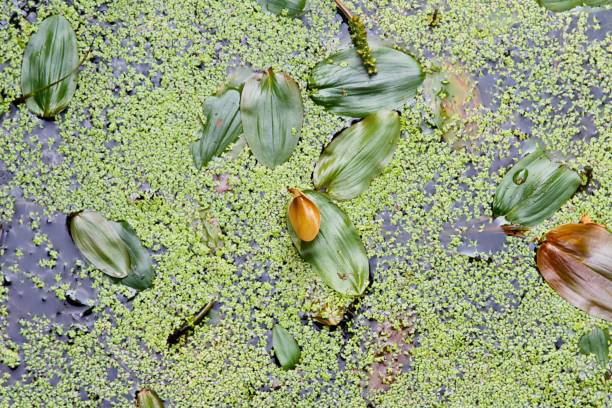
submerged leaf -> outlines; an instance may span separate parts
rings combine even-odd
[[[320,214],[318,209],[315,204],[298,189],[289,189],[289,192],[293,194],[293,197],[289,204],[288,211],[288,217],[292,228],[296,235],[303,241],[310,241],[314,240],[318,233],[320,228]]]
[[[69,219],[69,226],[70,234],[76,246],[89,262],[106,274],[118,280],[123,284],[138,290],[143,290],[151,287],[155,275],[149,255],[142,245],[135,232],[126,221],[116,222],[107,220],[97,212],[89,211],[84,211],[73,215]]]
[[[164,403],[155,391],[147,388],[144,388],[137,392],[136,399],[136,408],[164,408]]]
[[[51,16],[43,21],[37,31],[30,39],[24,53],[21,74],[21,81],[22,95],[27,96],[27,106],[34,114],[47,118],[52,118],[67,107],[74,94],[77,83],[79,61],[76,35],[69,22],[62,16]]]
[[[399,115],[393,111],[381,111],[367,116],[361,121],[344,130],[326,146],[318,161],[313,174],[313,181],[317,189],[325,188],[330,197],[341,200],[354,198],[367,189],[372,179],[381,174],[384,168],[388,164],[392,157],[400,136],[400,122]]]
[[[580,175],[567,167],[550,159],[547,153],[541,149],[537,149],[514,165],[503,178],[496,191],[493,206],[493,217],[503,217],[507,223],[531,227],[541,222],[549,217],[563,205],[576,191],[581,183]]]
[[[272,334],[273,347],[276,356],[282,368],[286,369],[286,370],[294,368],[299,361],[301,356],[301,352],[299,347],[293,336],[284,328],[277,324],[273,327]]]
[[[191,144],[191,150],[196,168],[200,169],[210,161],[213,157],[221,155],[227,148],[232,143],[236,141],[242,132],[242,124],[240,114],[240,93],[234,89],[229,89],[218,96],[212,96],[207,99],[203,107],[205,121],[202,128],[200,140]]]
[[[601,225],[590,223],[585,224],[568,224],[560,226],[548,232],[543,243],[539,248],[537,254],[537,266],[542,276],[553,289],[568,302],[590,314],[612,322],[612,234]]]
[[[552,11],[557,12],[566,11],[576,7],[582,6],[591,7],[603,7],[607,6],[612,5],[612,0],[538,0],[538,3],[542,6]]]
[[[607,367],[609,359],[609,342],[610,344],[609,330],[607,327],[604,329],[598,327],[594,327],[590,332],[583,335],[581,337],[578,344],[580,353],[585,355],[594,354],[598,362],[602,368]]]
[[[262,6],[263,10],[271,13],[277,15],[285,15],[289,17],[294,17],[302,14],[306,6],[306,0],[258,0]]]
[[[307,242],[300,240],[289,224],[288,230],[293,243],[303,259],[307,261],[328,286],[340,293],[348,295],[361,295],[367,287],[369,274],[369,264],[363,243],[346,214],[323,194],[313,191],[306,191],[302,193],[313,202],[319,210],[321,218],[321,223],[319,233],[313,241]]]
[[[424,77],[420,64],[411,56],[391,48],[385,47],[373,48],[372,54],[376,61],[377,75],[370,76],[354,48],[347,49],[331,56],[317,64],[313,70],[309,79],[309,87],[312,92],[311,97],[315,103],[334,113],[354,117],[362,117],[380,110],[397,108],[414,96]]]
[[[253,76],[246,82],[243,90],[240,108],[244,133],[250,148],[258,161],[271,168],[283,163],[288,159],[298,143],[303,122],[303,106],[300,91],[296,82],[289,76],[283,73],[276,74],[269,68],[265,73]]]

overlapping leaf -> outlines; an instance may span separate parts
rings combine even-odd
[[[603,7],[607,6],[612,5],[612,0],[538,0],[539,4],[544,7],[552,11],[557,12],[566,11],[576,7],[582,6],[591,7]]]
[[[282,73],[274,73],[271,68],[264,73],[252,76],[245,84],[242,92],[241,107],[242,124],[245,136],[250,148],[258,161],[271,168],[283,163],[288,159],[298,143],[303,122],[303,106],[298,85],[291,77]]]
[[[138,290],[143,290],[151,287],[155,275],[149,255],[141,243],[135,232],[126,221],[116,222],[107,220],[97,212],[89,211],[85,211],[72,215],[69,219],[69,226],[70,234],[77,247],[89,262],[106,274],[124,284]]]
[[[539,248],[537,254],[537,263],[540,273],[550,286],[562,297],[570,303],[590,314],[612,322],[612,234],[601,225],[590,223],[583,224],[568,224],[560,226],[548,232],[545,241]]]
[[[328,195],[333,198],[343,200],[354,198],[367,189],[372,179],[380,174],[391,159],[400,137],[400,119],[396,111],[381,111],[367,116],[361,121],[342,131],[323,151],[315,168],[313,175],[314,184],[318,189],[325,188]]]
[[[299,347],[293,336],[284,328],[277,324],[273,328],[272,333],[273,349],[274,347],[275,354],[282,368],[287,369],[291,369],[295,367],[299,361],[301,356],[301,352]]]
[[[581,182],[579,174],[563,165],[550,159],[545,151],[538,149],[515,164],[504,177],[497,189],[492,207],[494,217],[503,217],[507,223],[529,227],[537,224],[549,217],[556,211],[575,193]]]
[[[76,35],[69,22],[62,16],[51,16],[43,21],[37,31],[30,39],[24,53],[22,65],[21,78],[22,94],[27,97],[26,103],[28,107],[34,114],[47,118],[52,118],[67,107],[74,94],[77,83],[79,60]]]
[[[276,15],[285,15],[289,17],[294,17],[299,15],[303,13],[305,9],[307,1],[305,0],[259,0],[264,10]]]
[[[313,202],[319,210],[321,219],[319,233],[313,241],[307,242],[300,240],[293,230],[288,220],[288,228],[291,239],[303,259],[307,261],[328,286],[340,293],[348,295],[361,295],[367,286],[369,274],[369,264],[363,243],[346,214],[323,194],[313,191],[304,191],[303,194]]]
[[[229,89],[218,96],[212,96],[207,99],[204,104],[204,123],[201,132],[201,138],[190,146],[195,166],[200,169],[205,165],[214,157],[222,154],[231,143],[235,142],[242,132],[242,125],[240,113],[240,93],[233,89]]]
[[[604,329],[596,327],[589,332],[580,337],[578,345],[580,352],[585,355],[594,354],[600,366],[604,368],[607,367],[609,359],[609,346],[610,340],[608,327]]]
[[[309,79],[309,87],[312,92],[311,96],[314,102],[335,113],[353,117],[362,117],[380,110],[397,108],[413,97],[424,78],[420,65],[413,57],[394,49],[386,47],[373,48],[373,56],[376,61],[377,75],[369,75],[360,58],[354,48],[350,48],[327,58],[315,66]]]

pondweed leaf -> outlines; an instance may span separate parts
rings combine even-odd
[[[149,255],[141,243],[135,232],[126,221],[116,222],[107,220],[97,212],[89,211],[84,211],[69,216],[69,228],[70,234],[76,246],[89,262],[106,274],[125,285],[138,290],[143,290],[151,287],[155,275]]]
[[[77,84],[79,60],[76,35],[69,22],[62,16],[51,16],[44,20],[36,32],[30,39],[24,53],[21,74],[21,88],[28,107],[33,113],[44,118],[52,118],[67,107],[74,94]]]
[[[327,194],[334,199],[343,200],[354,198],[367,189],[372,179],[381,174],[384,168],[392,158],[400,136],[400,118],[396,111],[381,111],[370,115],[343,131],[326,146],[320,157],[313,174],[313,182],[317,189],[325,188]]]
[[[542,6],[552,11],[557,12],[566,11],[576,7],[582,6],[591,7],[603,7],[607,6],[612,5],[612,0],[538,0],[538,3]]]
[[[299,190],[297,189],[289,189],[289,191],[293,196],[293,197],[288,206],[288,218],[295,233],[300,240],[308,242],[314,240],[318,233],[320,228],[320,213],[316,205]]]
[[[545,239],[539,248],[537,254],[537,265],[541,274],[548,284],[562,297],[573,305],[592,315],[602,318],[608,321],[612,321],[612,234],[601,225],[588,222],[577,224],[565,224],[551,230],[546,234]]]
[[[576,191],[581,183],[580,175],[566,166],[551,159],[547,153],[541,149],[537,149],[518,162],[508,171],[497,188],[492,208],[494,218],[501,217],[509,224],[531,227],[545,220],[561,207]]]
[[[299,15],[303,13],[306,7],[307,0],[258,0],[264,10],[273,14],[277,15],[281,15],[290,17],[294,17]]]
[[[245,84],[243,89],[240,107],[243,129],[248,145],[259,162],[271,168],[283,163],[288,159],[298,143],[303,122],[303,106],[299,86],[291,77],[283,73],[276,73],[270,68],[266,72],[252,76]]]
[[[155,391],[147,388],[142,388],[136,395],[136,408],[164,408],[164,403]]]
[[[377,71],[376,75],[370,75],[364,66],[360,57],[353,47],[328,57],[316,65],[311,74],[308,85],[311,92],[311,98],[317,104],[334,113],[354,117],[363,117],[371,113],[386,109],[393,109],[402,105],[415,95],[424,78],[420,65],[413,57],[402,52],[388,47],[373,47],[372,56],[376,62]]]
[[[607,367],[609,360],[609,345],[610,341],[609,332],[609,327],[604,329],[596,327],[589,332],[581,336],[578,343],[580,353],[585,355],[594,354],[598,362],[602,368]]]
[[[211,96],[205,101],[203,110],[204,116],[204,121],[200,140],[192,143],[190,147],[195,166],[200,169],[210,161],[213,157],[221,155],[231,143],[235,142],[242,133],[242,125],[240,113],[240,94],[237,90],[229,89],[217,96]]]
[[[325,195],[314,191],[304,191],[303,194],[315,204],[319,211],[321,219],[319,232],[315,239],[309,242],[302,241],[295,233],[288,219],[288,226],[289,234],[294,245],[303,259],[307,261],[327,285],[338,292],[343,294],[357,296],[362,294],[367,287],[369,275],[369,264],[364,246],[357,232],[346,214]]]
[[[299,361],[301,356],[301,352],[299,347],[293,336],[284,328],[277,324],[273,327],[272,334],[273,347],[276,356],[282,368],[287,370],[295,367]]]

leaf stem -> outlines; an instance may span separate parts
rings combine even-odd
[[[341,13],[347,20],[351,20],[353,17],[352,13],[350,11],[343,2],[342,0],[335,0],[336,5],[338,9],[339,9]]]
[[[194,327],[200,323],[212,308],[216,302],[216,298],[213,298],[195,314],[185,320],[185,322],[168,337],[167,342],[170,346],[171,345],[178,343],[181,337],[182,337],[194,329]]]

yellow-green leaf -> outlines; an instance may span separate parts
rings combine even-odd
[[[147,388],[139,390],[136,397],[136,408],[164,408],[164,403],[155,391]]]
[[[303,13],[305,9],[307,1],[305,0],[258,0],[262,6],[263,10],[276,15],[281,15],[290,17],[294,17],[299,15]]]
[[[612,4],[612,0],[538,0],[538,3],[542,6],[552,11],[557,12],[566,11],[576,7],[582,6],[591,7],[603,7],[608,6]]]
[[[594,354],[598,362],[602,368],[607,367],[609,359],[609,342],[610,344],[609,330],[607,327],[604,329],[596,327],[589,332],[581,336],[578,343],[580,352],[585,355]]]

